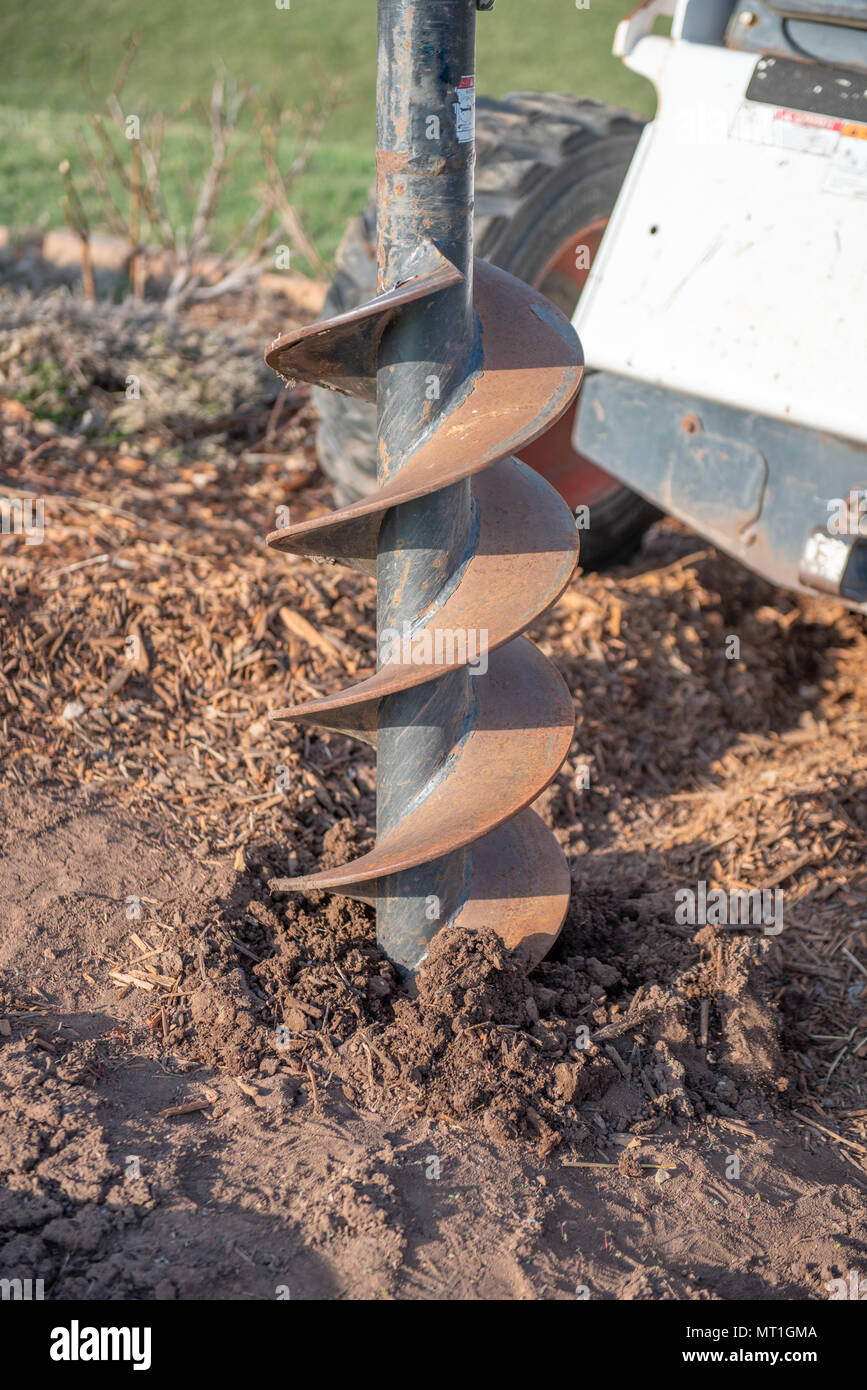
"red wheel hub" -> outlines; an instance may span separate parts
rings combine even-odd
[[[580,504],[591,506],[614,494],[622,485],[573,448],[572,435],[576,411],[580,404],[579,400],[541,437],[522,451],[520,457],[556,487],[572,510]],[[570,237],[551,258],[534,283],[568,318],[572,317],[609,219],[605,218],[588,224]]]

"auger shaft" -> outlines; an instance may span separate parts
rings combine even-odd
[[[555,666],[522,635],[562,593],[575,568],[578,537],[570,511],[550,485],[515,456],[563,415],[580,387],[581,348],[567,320],[538,291],[472,256],[475,10],[491,7],[490,0],[379,0],[378,128],[378,294],[370,301],[277,338],[265,358],[281,375],[331,387],[378,406],[378,485],[375,494],[274,532],[268,542],[278,550],[338,562],[378,577],[377,670],[344,689],[271,714],[330,729],[378,746],[377,842],[353,862],[281,882],[284,891],[334,890],[376,905],[378,944],[405,975],[423,961],[431,938],[447,925],[468,933],[490,924],[528,968],[542,958],[561,928],[569,898],[569,868],[555,836],[531,807],[567,755],[574,728],[573,700]]]
[[[378,285],[380,294],[412,276],[422,243],[431,242],[464,275],[461,283],[410,306],[386,328],[380,344],[377,375],[378,477],[380,487],[397,475],[420,438],[431,431],[467,380],[473,363],[472,242],[474,145],[472,133],[476,0],[378,0],[377,169]],[[385,515],[379,536],[377,561],[379,662],[385,640],[410,633],[453,586],[471,544],[474,519],[469,478],[432,494],[394,507]],[[471,683],[466,665],[460,665],[437,679],[386,697],[379,707],[377,737],[377,836],[387,836],[446,766],[471,723]],[[469,850],[459,849],[441,858],[381,879],[377,891],[377,938],[382,949],[402,971],[412,971],[426,952],[429,939],[459,911],[467,891]]]

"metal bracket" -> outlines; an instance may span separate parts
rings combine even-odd
[[[573,446],[580,453],[770,581],[789,589],[832,593],[851,606],[867,610],[867,536],[859,521],[836,538],[828,525],[853,495],[853,480],[867,478],[867,449],[855,442],[726,405],[600,370],[588,375],[583,386],[573,432]]]

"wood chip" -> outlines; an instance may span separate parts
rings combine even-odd
[[[157,1113],[159,1117],[168,1118],[178,1117],[199,1112],[209,1108],[214,1102],[210,1100],[202,1100],[168,1108],[158,1112]]]
[[[298,612],[284,606],[279,610],[279,615],[283,623],[292,633],[300,638],[309,645],[330,656],[339,657],[343,655],[337,643],[322,633]]]
[[[156,987],[155,982],[137,976],[131,975],[118,971],[114,971],[110,973],[110,978],[128,986],[140,988],[149,991],[153,991]]]

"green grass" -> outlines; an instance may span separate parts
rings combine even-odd
[[[342,78],[342,94],[310,167],[296,186],[295,202],[325,257],[332,255],[348,215],[361,207],[374,170],[375,0],[292,0],[290,9],[278,10],[273,0],[214,0],[194,5],[158,0],[131,9],[126,0],[79,0],[61,11],[47,0],[29,0],[0,14],[0,222],[50,227],[63,224],[57,163],[67,157],[84,183],[74,133],[109,93],[130,32],[141,31],[141,44],[123,93],[126,113],[174,112],[186,101],[207,98],[217,64],[222,61],[234,76],[255,84],[264,98],[277,91],[287,105],[298,107],[317,100],[327,76]],[[624,0],[590,0],[590,9],[577,9],[573,0],[498,0],[494,11],[478,16],[477,90],[496,96],[518,89],[572,92],[618,102],[644,112],[653,110],[651,86],[624,68],[609,52],[616,22],[629,7]],[[163,164],[166,194],[175,205],[187,207],[205,153],[196,121],[187,115],[167,134]],[[255,205],[255,187],[260,174],[253,145],[238,158],[225,192],[216,229],[218,242],[226,242]],[[89,217],[99,223],[100,199],[84,190]],[[93,97],[82,78],[86,65]]]

